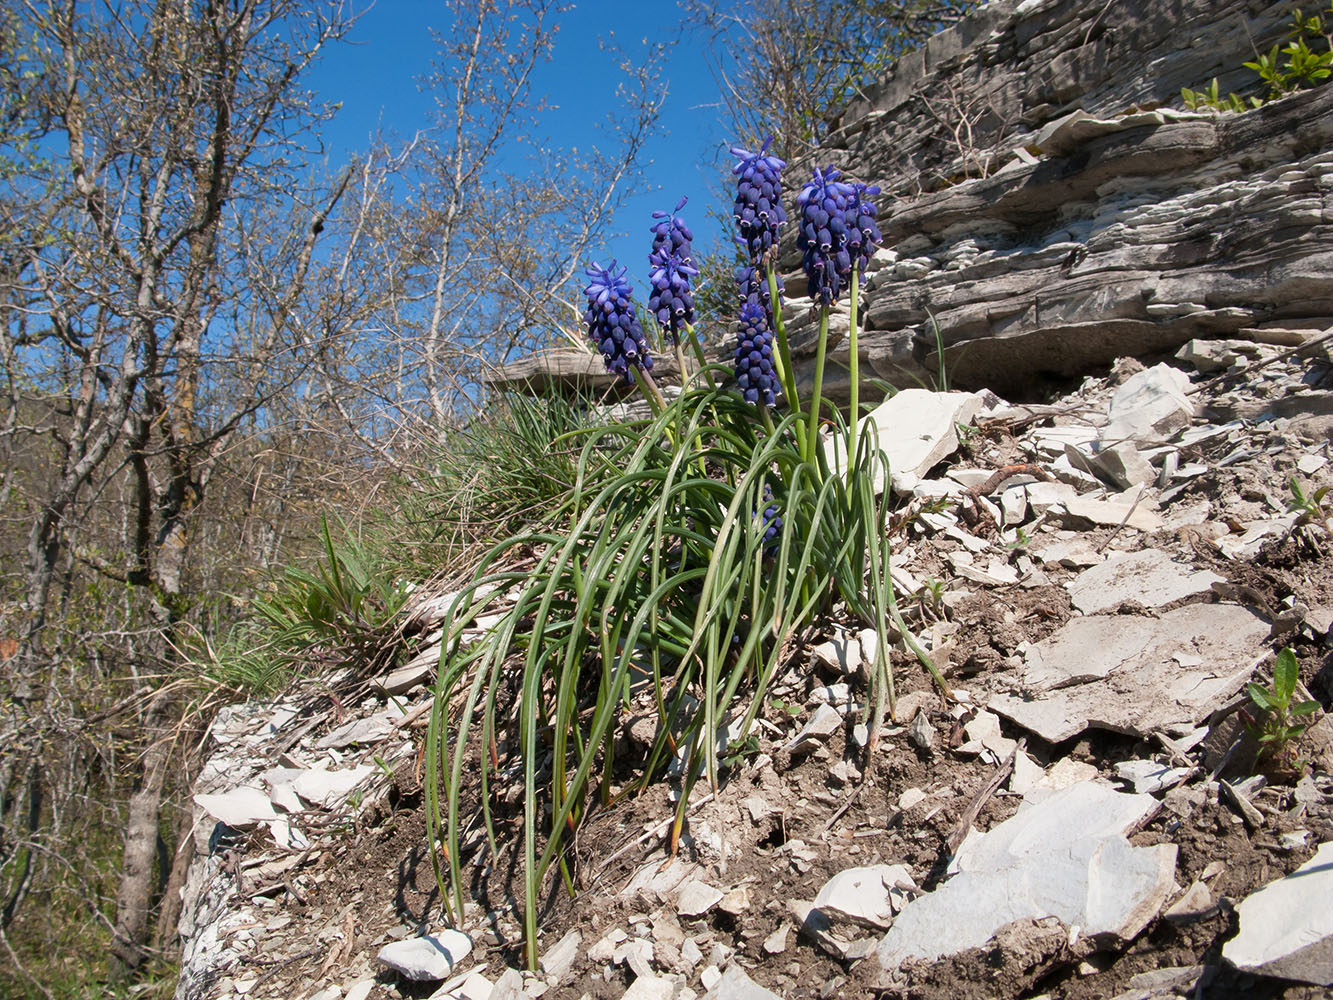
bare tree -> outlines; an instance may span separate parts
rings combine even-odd
[[[50,421],[30,431],[48,436],[55,457],[26,532],[24,597],[18,656],[18,701],[49,720],[64,697],[50,672],[54,590],[74,560],[128,589],[131,617],[142,611],[153,628],[126,647],[126,668],[154,692],[135,706],[144,735],[126,820],[124,861],[116,899],[115,952],[126,967],[138,965],[146,943],[161,799],[180,714],[177,688],[168,682],[193,600],[187,581],[196,518],[224,450],[254,414],[297,379],[310,347],[309,322],[297,322],[321,230],[348,186],[347,175],[321,186],[307,183],[304,141],[329,114],[295,87],[304,68],[351,23],[340,5],[276,0],[129,1],[105,6],[23,0],[19,21],[34,51],[43,52],[41,105],[27,110],[43,133],[44,170],[14,177],[4,220],[4,255],[15,272],[5,314],[6,358],[46,409]],[[114,484],[124,484],[127,544],[117,552],[77,543],[87,504]]]
[[[92,912],[116,914],[107,926],[121,970],[133,970],[172,938],[173,907],[157,909],[171,865],[159,859],[159,839],[189,842],[164,804],[187,790],[187,752],[205,720],[190,708],[189,644],[227,614],[217,593],[280,558],[294,522],[348,501],[353,477],[377,475],[374,464],[345,462],[349,442],[372,459],[402,461],[404,428],[440,428],[475,392],[478,367],[550,336],[565,320],[558,303],[607,225],[661,107],[653,60],[626,68],[624,102],[603,149],[578,153],[544,142],[532,72],[549,54],[562,8],[547,0],[449,0],[432,90],[438,116],[412,139],[382,146],[330,177],[310,166],[331,111],[301,88],[302,71],[352,25],[343,3],[288,0],[17,0],[0,12],[0,434],[5,541],[0,554],[0,952],[39,880],[63,880]],[[98,869],[71,847],[118,831],[123,843],[118,869]]]
[[[850,0],[844,3],[803,4],[790,0],[747,0],[739,5],[711,0],[683,0],[693,30],[709,39],[709,51],[715,53],[714,71],[722,90],[722,117],[740,141],[759,142],[772,133],[785,153],[792,156],[816,145],[826,133],[832,113],[860,94],[864,87],[885,73],[899,56],[960,17],[976,4],[975,0]]]

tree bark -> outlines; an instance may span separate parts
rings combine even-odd
[[[175,743],[174,730],[154,740],[143,755],[141,781],[130,800],[127,816],[123,866],[116,902],[115,938],[112,949],[122,974],[130,974],[141,965],[150,952],[147,946],[149,919],[153,904],[153,874],[162,798],[169,761]],[[172,689],[161,690],[149,705],[145,725],[150,734],[172,720],[176,700]]]

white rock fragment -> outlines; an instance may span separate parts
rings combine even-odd
[[[1304,453],[1297,460],[1297,469],[1301,472],[1307,475],[1313,475],[1328,464],[1328,458],[1322,455],[1311,453]]]
[[[702,1000],[783,1000],[780,996],[754,982],[739,964],[733,962],[710,988]]]
[[[1016,741],[1002,736],[999,717],[992,712],[980,711],[968,722],[964,725],[964,733],[968,740],[956,749],[957,753],[965,755],[982,755],[992,763],[997,763],[1006,759],[1016,746]]]
[[[314,768],[306,771],[292,783],[294,791],[304,800],[310,804],[330,809],[338,808],[346,805],[350,794],[360,783],[376,771],[374,765],[362,765],[356,767],[337,770]]]
[[[1113,394],[1107,413],[1109,423],[1101,430],[1100,441],[1108,445],[1127,440],[1142,444],[1155,444],[1168,440],[1177,431],[1189,426],[1194,416],[1194,406],[1186,394],[1190,384],[1188,375],[1164,363],[1131,375]]]
[[[790,750],[809,742],[821,742],[843,726],[843,716],[827,702],[818,705],[811,718],[799,732],[785,745],[785,749]]]
[[[348,989],[345,1000],[367,1000],[375,985],[375,979],[362,979],[355,983]]]
[[[368,717],[352,720],[331,731],[315,743],[316,749],[340,749],[354,744],[369,745],[380,742],[395,731],[394,723],[404,714],[397,706],[392,705]]]
[[[912,721],[908,728],[908,736],[913,744],[923,751],[930,752],[934,747],[936,736],[934,727],[930,722],[925,712],[919,712]]]
[[[1027,651],[1022,678],[1025,695],[1003,693],[991,696],[988,708],[1055,744],[1077,734],[1090,725],[1146,737],[1156,730],[1172,731],[1194,726],[1239,690],[1250,675],[1270,625],[1249,609],[1233,605],[1193,604],[1174,609],[1155,619],[1125,615],[1077,617]],[[1197,658],[1198,666],[1184,667],[1177,655],[1183,652]]]
[[[790,925],[784,924],[766,937],[762,945],[764,952],[771,955],[776,955],[785,952],[790,929]]]
[[[194,795],[194,802],[215,819],[234,829],[243,829],[280,818],[275,811],[268,795],[261,790],[250,786],[241,786],[224,793]]]
[[[1089,522],[1094,525],[1118,527],[1122,524],[1140,531],[1149,532],[1160,530],[1163,520],[1156,511],[1156,501],[1148,497],[1135,495],[1125,500],[1121,494],[1114,498],[1099,499],[1089,495],[1081,495],[1064,502],[1063,507],[1070,519]]]
[[[1114,768],[1117,776],[1129,783],[1134,792],[1142,794],[1151,794],[1165,790],[1175,784],[1189,771],[1185,768],[1174,768],[1156,761],[1148,760],[1131,760],[1116,763]]]
[[[612,957],[612,962],[617,965],[626,964],[637,977],[653,976],[652,964],[654,960],[654,950],[652,942],[642,938],[631,938],[617,946]]]
[[[575,929],[568,932],[542,954],[539,963],[540,971],[549,977],[560,979],[567,975],[578,954],[582,939],[581,933]]]
[[[1211,891],[1203,881],[1194,881],[1177,901],[1164,911],[1163,917],[1174,922],[1183,923],[1203,918],[1213,912],[1214,906]]]
[[[823,885],[814,901],[814,906],[824,912],[831,921],[845,920],[860,925],[882,929],[889,926],[895,914],[908,901],[907,893],[916,888],[910,872],[904,865],[873,865],[842,870]]]
[[[1025,752],[1019,751],[1015,754],[1014,766],[1008,781],[1008,787],[1011,792],[1020,795],[1026,795],[1044,776],[1044,770]]]
[[[1092,614],[1131,600],[1148,607],[1159,607],[1185,597],[1206,593],[1214,582],[1222,582],[1223,578],[1208,570],[1197,570],[1171,559],[1167,554],[1156,549],[1146,549],[1134,552],[1118,553],[1079,574],[1067,587],[1072,603],[1085,614]]]
[[[380,677],[375,683],[386,695],[396,695],[405,693],[418,685],[429,681],[439,663],[441,646],[437,643],[423,649],[407,664]]]
[[[859,642],[852,638],[830,639],[812,648],[812,656],[831,670],[849,676],[857,672],[861,662],[861,648]]]
[[[697,879],[691,879],[681,887],[676,907],[678,913],[685,917],[696,917],[701,916],[720,902],[724,895],[720,890]]]
[[[915,486],[931,468],[958,448],[956,425],[969,423],[979,411],[983,402],[981,395],[973,393],[935,392],[924,389],[913,388],[902,390],[866,415],[866,424],[876,427],[878,445],[887,458],[894,492],[910,494]],[[836,435],[824,444],[831,469],[845,469],[842,438]],[[875,486],[877,492],[882,491],[884,484],[878,477]]]
[[[416,981],[433,981],[445,979],[457,963],[467,957],[472,947],[471,939],[460,931],[449,929],[434,934],[388,943],[377,953],[377,960],[406,978]]]
[[[667,977],[650,974],[638,976],[628,989],[622,995],[621,1000],[672,1000],[677,994],[678,984],[676,980]]]
[[[950,867],[958,873],[933,892],[908,902],[878,946],[880,966],[890,970],[909,958],[932,959],[984,944],[1000,927],[1015,920],[1054,917],[1085,935],[1128,941],[1157,914],[1173,886],[1176,846],[1132,847],[1124,835],[1159,806],[1151,797],[1122,793],[1088,781],[1054,794],[1034,805],[1026,805],[1013,817],[984,834],[968,836]]]
[[[1320,844],[1313,858],[1290,875],[1266,886],[1246,897],[1238,906],[1239,933],[1223,945],[1223,958],[1238,969],[1255,974],[1327,986],[1333,984],[1333,841]]]

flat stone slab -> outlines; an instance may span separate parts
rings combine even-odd
[[[734,962],[723,972],[720,980],[705,994],[703,1000],[783,1000],[780,996],[754,982],[739,965]]]
[[[249,786],[241,786],[225,793],[194,795],[194,802],[217,820],[232,828],[241,829],[279,818],[267,794],[260,789]]]
[[[1121,793],[1096,782],[1083,782],[1055,793],[1034,804],[1025,801],[1017,814],[984,834],[968,836],[950,867],[958,873],[934,891],[907,903],[877,948],[879,962],[887,971],[910,959],[932,960],[985,944],[1002,926],[1018,920],[1054,917],[1085,935],[1127,940],[1138,934],[1158,912],[1172,890],[1177,848],[1171,844],[1135,848],[1125,835],[1159,807],[1151,796]]]
[[[958,448],[956,425],[970,423],[983,406],[982,396],[974,393],[938,392],[910,387],[899,392],[879,405],[864,418],[866,424],[873,424],[877,431],[877,441],[888,462],[893,490],[909,495],[925,473]],[[826,443],[825,448],[831,469],[845,468],[842,442],[835,437]],[[877,493],[883,489],[882,479],[877,475],[875,485]]]
[[[916,887],[905,865],[873,865],[846,869],[834,876],[821,888],[814,901],[814,907],[823,911],[831,921],[845,920],[858,924],[882,929],[889,926],[895,913],[905,905],[908,890],[899,886]]]
[[[416,981],[436,981],[445,979],[456,965],[470,954],[472,946],[471,938],[458,930],[444,930],[436,934],[393,942],[384,946],[377,955],[377,960],[407,978]]]
[[[1223,958],[1238,969],[1260,975],[1322,985],[1333,985],[1333,841],[1321,844],[1313,857],[1293,873],[1254,892],[1240,903],[1237,909],[1239,932],[1223,946]]]
[[[1108,422],[1101,435],[1101,441],[1109,445],[1125,440],[1150,445],[1167,440],[1176,432],[1190,426],[1194,413],[1194,405],[1186,394],[1191,382],[1184,372],[1163,363],[1130,376],[1115,392],[1109,404]]]
[[[292,788],[301,798],[313,805],[331,809],[339,808],[346,803],[351,792],[365,779],[377,771],[373,765],[361,765],[355,767],[336,770],[313,768],[305,771],[292,782]]]
[[[1022,678],[1023,694],[1002,693],[991,696],[987,707],[1051,743],[1062,742],[1091,726],[1146,737],[1154,730],[1197,724],[1241,688],[1262,656],[1270,625],[1249,609],[1234,605],[1185,605],[1154,619],[1123,615],[1078,617],[1027,651]]]
[[[1213,583],[1222,582],[1223,578],[1207,570],[1197,570],[1176,561],[1158,549],[1144,549],[1136,552],[1118,553],[1079,574],[1067,587],[1073,605],[1085,614],[1092,614],[1132,600],[1146,607],[1160,607],[1177,600],[1207,592]]]

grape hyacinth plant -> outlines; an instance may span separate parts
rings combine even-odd
[[[692,255],[692,232],[678,214],[655,211],[653,215],[655,222],[651,228],[655,236],[649,258],[650,266],[649,280],[651,287],[649,309],[662,329],[668,333],[673,344],[679,345],[682,337],[694,323],[695,313],[690,280],[699,274]],[[688,200],[683,197],[674,210],[679,213]]]
[[[786,162],[767,152],[773,137],[768,138],[757,154],[734,146],[729,152],[739,160],[733,167],[733,173],[737,175],[737,192],[732,213],[741,239],[746,245],[751,263],[758,265],[769,260],[776,252],[781,227],[787,220],[781,201],[781,173]]]
[[[677,345],[700,358],[702,381],[687,380],[668,404],[653,381],[648,345],[635,311],[626,267],[589,267],[585,327],[611,371],[645,394],[653,408],[649,418],[592,424],[561,439],[583,442],[566,501],[529,530],[495,544],[448,606],[425,753],[427,832],[437,879],[450,907],[461,907],[470,856],[461,836],[473,809],[480,813],[496,853],[496,811],[507,823],[520,808],[528,962],[537,966],[537,910],[558,882],[574,890],[580,859],[569,848],[586,817],[674,769],[682,783],[668,845],[675,852],[696,781],[717,785],[725,761],[717,737],[724,727],[744,739],[768,705],[768,689],[789,665],[793,638],[838,605],[878,637],[866,697],[867,754],[873,753],[884,714],[895,706],[887,630],[895,628],[948,695],[944,680],[913,638],[897,606],[889,574],[892,536],[889,499],[874,487],[889,477],[871,426],[858,448],[856,343],[859,279],[879,242],[874,188],[851,182],[833,168],[819,171],[798,202],[820,330],[813,390],[806,407],[796,390],[775,267],[785,216],[780,160],[765,142],[757,154],[737,148],[735,222],[748,262],[738,273],[739,322],[731,366],[706,364],[693,319],[691,233],[678,213],[654,212],[648,310]],[[831,450],[845,459],[835,475],[820,435],[820,395],[830,307],[851,289],[851,423],[831,406]],[[656,714],[654,737],[646,750],[617,739],[629,712]],[[517,800],[491,790],[500,777],[523,782]]]
[[[587,306],[584,316],[590,338],[602,354],[607,371],[618,375],[628,383],[639,383],[652,403],[661,408],[663,401],[649,374],[653,363],[641,325],[634,311],[631,288],[626,278],[628,268],[617,269],[614,259],[609,267],[593,266],[584,271],[590,279],[585,291]]]
[[[767,408],[776,407],[776,391],[778,384],[773,362],[773,336],[765,309],[757,304],[748,301],[741,309],[738,341],[734,356],[734,364],[737,384],[747,402]]]

